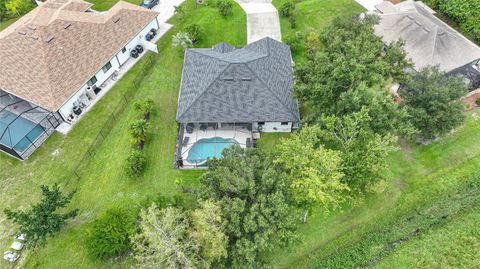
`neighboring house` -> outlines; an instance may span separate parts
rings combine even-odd
[[[375,33],[388,43],[401,39],[405,41],[405,50],[414,63],[414,67],[417,71],[427,66],[432,66],[437,65],[443,71],[450,75],[462,76],[467,84],[473,89],[480,86],[480,47],[465,37],[435,16],[435,12],[422,2],[416,1],[408,0],[395,5],[390,2],[386,1],[376,6],[380,20],[379,24],[375,26]]]
[[[61,122],[72,123],[93,101],[102,90],[100,86],[120,68],[130,57],[130,51],[135,48],[152,28],[159,29],[157,18],[158,13],[126,2],[120,1],[108,11],[102,13],[91,10],[92,4],[81,0],[48,0],[4,30],[0,34],[0,149],[19,159],[26,159],[48,137]]]
[[[290,49],[287,45],[267,37],[238,49],[226,43],[221,43],[209,49],[187,49],[185,53],[183,72],[176,119],[181,124],[177,157],[181,162],[179,166],[191,164],[201,165],[210,157],[219,157],[224,145],[237,144],[246,147],[252,146],[260,132],[289,132],[294,128],[298,128],[300,120],[298,103],[292,97],[293,78],[292,61]]]

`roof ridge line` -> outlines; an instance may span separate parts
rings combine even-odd
[[[231,63],[228,63],[228,64],[217,77],[214,78],[210,84],[206,87],[205,88],[191,103],[184,111],[184,112],[177,116],[182,117],[193,105],[200,97],[204,95],[207,91],[213,84],[218,78],[219,77],[223,74],[228,67],[230,67]],[[179,93],[179,96],[181,96],[181,93]],[[182,74],[182,78],[183,80],[183,76]]]
[[[212,55],[207,55],[200,52],[201,51],[197,49],[199,48],[195,48],[193,49],[189,49],[188,51],[194,52],[203,56],[206,57],[213,59],[215,59],[226,63],[231,64],[231,63],[225,60],[211,56]],[[200,49],[202,49],[201,47]]]
[[[436,48],[438,36],[438,28],[440,27],[436,26],[435,28],[433,45],[432,47],[431,58],[430,56],[431,62],[433,62]]]
[[[247,64],[245,64],[247,67],[260,82],[267,88],[277,100],[278,101],[286,108],[289,113],[293,115],[294,118],[297,118],[295,114],[288,108],[286,104],[281,101],[280,99],[262,79],[254,72],[253,71]]]

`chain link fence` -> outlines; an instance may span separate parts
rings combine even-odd
[[[141,70],[138,75],[134,79],[132,85],[125,93],[123,93],[121,98],[104,123],[95,138],[88,147],[85,153],[83,154],[78,163],[73,169],[71,178],[75,178],[78,182],[83,176],[83,172],[88,165],[91,158],[95,156],[98,148],[100,148],[104,141],[108,136],[116,124],[121,115],[125,109],[126,106],[130,104],[139,90],[142,82],[148,74],[155,62],[155,58],[151,55],[145,55],[145,61],[141,65]]]

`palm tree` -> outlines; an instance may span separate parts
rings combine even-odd
[[[129,132],[131,136],[132,142],[135,144],[137,144],[140,150],[143,150],[144,143],[146,139],[148,133],[150,129],[150,123],[144,119],[140,119],[142,120],[136,120],[131,122],[129,126]]]
[[[154,102],[152,99],[148,98],[144,99],[142,99],[135,102],[134,105],[135,110],[144,114],[144,119],[148,121],[150,118],[150,114],[154,108]]]
[[[174,48],[179,47],[177,46],[182,46],[185,51],[188,47],[192,46],[193,43],[188,33],[184,32],[180,32],[173,36],[172,37],[172,44]]]

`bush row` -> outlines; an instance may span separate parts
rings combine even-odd
[[[146,160],[143,154],[144,145],[151,127],[151,125],[149,121],[151,113],[154,107],[154,102],[150,99],[142,99],[134,103],[134,107],[136,111],[142,114],[142,117],[143,118],[131,121],[128,128],[128,131],[131,137],[131,140],[135,147],[127,159],[127,164],[125,168],[127,175],[131,177],[135,177],[140,175],[143,171],[146,164]]]

